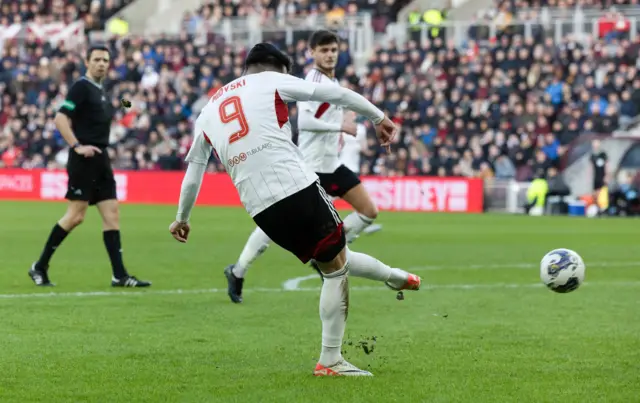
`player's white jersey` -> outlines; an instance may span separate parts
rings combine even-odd
[[[292,141],[287,104],[297,100],[309,100],[315,89],[313,84],[289,75],[272,72],[264,72],[243,76],[226,85],[213,95],[210,101],[203,109],[195,124],[195,138],[186,160],[190,162],[207,163],[213,147],[237,189],[241,200],[250,216],[254,216],[275,203],[311,185],[319,177],[304,163],[301,151]]]
[[[355,173],[359,175],[360,169],[361,152],[366,149],[367,144],[366,131],[366,127],[361,124],[357,124],[357,133],[355,137],[347,134],[342,134],[342,146],[340,150],[339,157],[340,163],[348,168]]]
[[[304,156],[304,160],[314,172],[325,173],[332,173],[339,167],[339,160],[338,156],[341,131],[337,130],[328,132],[308,131],[300,127],[298,141],[298,145]],[[339,128],[342,124],[344,111],[342,107],[320,102],[298,102],[299,113],[307,112],[311,114],[317,119],[334,124]],[[338,80],[330,78],[316,69],[312,69],[307,75],[305,80],[315,82],[332,84],[339,86]],[[299,116],[299,127],[301,126]]]

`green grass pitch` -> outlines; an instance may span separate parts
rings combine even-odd
[[[299,291],[284,291],[283,282],[314,273],[275,245],[248,271],[244,305],[232,305],[226,296],[223,268],[235,260],[254,225],[243,209],[195,208],[190,243],[178,244],[168,233],[175,206],[122,206],[124,257],[131,273],[154,282],[148,290],[111,290],[109,261],[104,249],[97,210],[91,209],[84,224],[68,237],[52,261],[51,276],[57,288],[37,289],[26,274],[30,264],[36,259],[52,225],[66,209],[64,203],[1,202],[2,231],[0,248],[0,403],[13,402],[259,402],[617,402],[640,402],[640,221],[632,219],[537,218],[493,215],[381,214],[382,232],[357,239],[352,248],[375,256],[393,266],[410,269],[423,277],[424,290],[406,293],[404,302],[374,282],[354,278],[344,356],[352,362],[375,373],[374,379],[314,378],[311,374],[320,350],[319,279],[309,278],[298,282]],[[541,286],[537,266],[544,253],[559,246],[577,250],[587,263],[586,283],[572,294],[556,294]],[[366,355],[357,343],[376,336],[375,351]]]

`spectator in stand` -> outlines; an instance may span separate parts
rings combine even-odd
[[[48,23],[61,21],[67,23],[80,19],[84,19],[87,32],[91,30],[103,30],[105,22],[112,16],[134,0],[98,0],[79,2],[67,0],[28,0],[24,1],[6,0],[0,0],[0,25],[7,26],[13,23],[18,23],[32,21],[40,23]]]
[[[362,93],[389,113],[401,129],[388,156],[373,139],[370,124],[368,146],[361,160],[363,174],[404,175],[456,175],[527,180],[544,173],[562,157],[566,145],[584,133],[609,133],[637,117],[640,100],[640,79],[636,77],[640,41],[594,39],[589,47],[569,35],[557,44],[551,39],[507,34],[494,41],[470,41],[461,49],[439,37],[422,43],[410,41],[402,47],[394,43],[375,47],[365,75],[357,74],[346,42],[342,44],[338,74],[341,84]],[[273,15],[281,8],[295,10],[295,15],[314,15],[314,7],[330,9],[336,5],[348,11],[354,7],[392,7],[392,1],[365,2],[253,1],[224,2],[216,0],[206,3],[198,13],[185,15],[185,31],[176,38],[115,37],[111,42],[113,64],[106,84],[116,106],[123,95],[132,99],[133,107],[125,112],[120,109],[111,127],[112,157],[119,169],[183,169],[182,160],[190,148],[192,122],[211,95],[241,72],[246,49],[227,44],[215,35],[206,35],[205,40],[196,40],[186,32],[197,33],[202,21],[218,23],[224,16]],[[0,165],[22,167],[62,167],[68,153],[52,121],[54,107],[63,99],[71,83],[85,72],[81,57],[83,49],[64,44],[54,47],[33,37],[27,37],[21,50],[10,41],[3,46],[0,68]],[[303,77],[308,68],[306,40],[298,40],[285,49],[294,59],[293,73]],[[38,14],[42,3],[36,1],[28,7],[43,20],[54,18]],[[209,168],[210,172],[223,169],[213,157]],[[7,4],[2,6],[12,15],[21,9]],[[292,122],[296,122],[296,107],[291,105]],[[58,18],[65,15],[55,6]]]

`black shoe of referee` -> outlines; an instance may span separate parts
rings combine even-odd
[[[151,282],[140,280],[133,276],[128,275],[120,279],[112,278],[111,287],[147,287],[151,286]]]
[[[311,260],[310,262],[310,266],[317,272],[321,279],[324,284],[324,279],[323,274],[316,262],[315,260]]]
[[[244,278],[239,278],[234,275],[232,271],[235,265],[233,264],[225,267],[224,273],[228,283],[228,295],[233,303],[243,303],[242,292],[243,288]]]
[[[36,267],[36,263],[33,263],[28,273],[31,279],[32,279],[36,286],[41,286],[45,287],[47,286],[51,287],[55,285],[50,282],[47,271],[45,270],[40,270]]]

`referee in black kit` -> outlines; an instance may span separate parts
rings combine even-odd
[[[150,282],[139,280],[128,273],[123,263],[119,225],[119,210],[116,193],[116,183],[107,150],[111,122],[114,112],[109,98],[105,92],[102,83],[107,73],[110,61],[108,48],[101,46],[92,46],[88,51],[86,59],[87,74],[72,85],[55,118],[56,127],[70,147],[67,166],[68,180],[68,189],[65,197],[69,200],[66,212],[53,228],[38,261],[32,264],[29,275],[37,286],[52,286],[48,275],[49,261],[56,250],[71,231],[83,221],[89,205],[96,205],[102,218],[104,243],[111,262],[113,274],[111,285],[115,287],[150,287]]]

